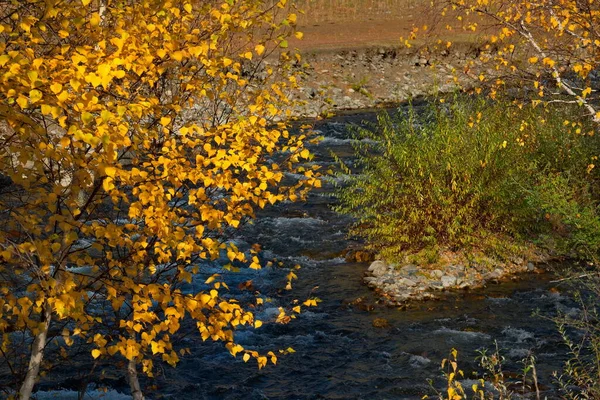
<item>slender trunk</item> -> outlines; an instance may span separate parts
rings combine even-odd
[[[99,10],[99,14],[101,21],[101,23],[104,22],[106,9],[106,0],[100,0]]]
[[[51,320],[51,307],[46,303],[42,316],[42,320],[40,326],[41,331],[36,335],[32,346],[28,371],[20,389],[18,396],[19,400],[26,400],[30,399],[34,386],[38,377],[41,364],[42,363],[47,336]]]
[[[130,387],[133,400],[144,400],[144,396],[140,386],[137,372],[135,359],[129,360],[127,371],[128,379]]]
[[[536,370],[535,363],[532,363],[532,375],[535,387],[536,395],[536,400],[540,400],[541,399],[540,395],[540,391],[538,383],[537,371]]]

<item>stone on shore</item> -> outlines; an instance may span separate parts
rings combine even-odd
[[[445,288],[449,288],[453,286],[457,283],[457,278],[454,276],[444,275],[446,276],[442,276],[441,281],[443,287]]]
[[[386,263],[382,261],[378,260],[372,262],[368,269],[368,270],[373,276],[378,277],[383,275],[387,272],[388,268]]]

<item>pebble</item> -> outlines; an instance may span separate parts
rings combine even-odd
[[[417,283],[410,279],[404,278],[402,278],[398,283],[404,286],[411,287],[413,287],[417,285]]]

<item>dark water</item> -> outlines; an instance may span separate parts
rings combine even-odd
[[[455,347],[459,352],[459,363],[468,378],[477,366],[474,360],[478,349],[493,347],[495,340],[506,358],[507,369],[519,371],[519,362],[531,351],[536,355],[543,388],[551,388],[551,371],[560,369],[566,353],[551,321],[531,315],[536,311],[549,317],[559,311],[574,311],[572,300],[551,287],[549,275],[530,275],[517,282],[494,285],[479,291],[450,293],[441,300],[415,304],[405,310],[378,305],[376,295],[363,284],[362,278],[368,264],[345,262],[342,256],[349,244],[345,235],[350,220],[331,211],[333,180],[311,193],[307,203],[283,204],[264,211],[253,225],[245,226],[235,240],[241,248],[255,242],[262,243],[264,259],[276,259],[286,266],[300,264],[299,277],[291,291],[284,291],[286,268],[265,268],[259,271],[244,270],[238,274],[224,272],[234,295],[243,300],[253,295],[235,289],[238,284],[249,280],[268,299],[263,307],[256,310],[257,317],[266,323],[258,330],[249,329],[236,332],[236,340],[245,347],[264,352],[292,347],[296,352],[279,357],[278,365],[258,370],[255,362],[244,363],[240,356],[233,358],[221,344],[202,342],[196,334],[190,334],[183,342],[193,353],[183,358],[177,369],[166,368],[155,381],[145,383],[156,387],[147,391],[148,398],[199,399],[417,399],[431,392],[428,380],[438,387],[442,385],[439,363]],[[375,119],[374,113],[339,117],[316,124],[325,139],[314,147],[315,161],[326,167],[335,165],[330,152],[334,152],[352,163],[352,149],[348,126]],[[288,306],[293,299],[305,299],[313,296],[320,298],[319,306],[306,309],[286,326],[274,323],[279,306]],[[375,328],[372,321],[379,318],[387,320],[388,326]],[[122,379],[111,384],[116,390],[127,391]],[[557,397],[550,389],[546,389],[547,398]]]
[[[532,315],[536,310],[543,315],[555,315],[558,310],[569,311],[572,306],[570,299],[552,288],[547,275],[530,275],[520,281],[491,286],[481,291],[452,293],[441,300],[417,304],[405,310],[378,305],[376,296],[361,281],[368,264],[348,263],[340,257],[349,244],[345,238],[349,219],[331,212],[333,182],[329,181],[322,189],[312,193],[306,203],[284,204],[263,212],[255,224],[244,228],[238,242],[260,242],[267,257],[301,265],[299,279],[291,292],[277,290],[283,287],[283,272],[271,269],[229,276],[236,281],[252,280],[257,289],[271,297],[272,301],[256,312],[259,318],[271,322],[258,329],[237,332],[236,338],[242,346],[264,352],[291,347],[297,352],[279,358],[278,364],[259,371],[254,363],[232,358],[220,345],[213,345],[190,338],[186,344],[192,348],[192,355],[185,358],[176,371],[166,371],[166,380],[162,380],[158,392],[150,396],[189,399],[417,399],[431,392],[428,379],[439,385],[441,376],[439,364],[452,348],[458,348],[460,363],[467,376],[475,367],[476,349],[493,347],[495,340],[506,358],[507,367],[517,372],[520,367],[519,361],[531,351],[536,355],[543,386],[550,386],[550,372],[560,368],[565,352],[552,322]],[[324,166],[334,165],[331,151],[351,162],[352,149],[348,125],[375,119],[374,113],[340,117],[320,123],[316,127],[326,139],[312,148],[317,156],[315,161]],[[287,305],[295,298],[303,299],[315,295],[323,301],[285,326],[273,323],[280,305]],[[373,320],[384,317],[390,326],[373,328]],[[548,398],[555,397],[551,391],[546,391]]]

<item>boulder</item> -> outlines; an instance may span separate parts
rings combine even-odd
[[[441,270],[437,269],[431,272],[431,275],[438,279],[442,277],[444,274]]]
[[[369,273],[370,271],[373,276],[380,276],[384,275],[387,271],[387,267],[386,263],[380,260],[377,260],[372,262],[368,269]]]
[[[389,321],[384,318],[375,318],[372,322],[373,327],[378,328],[386,328],[390,327]]]

